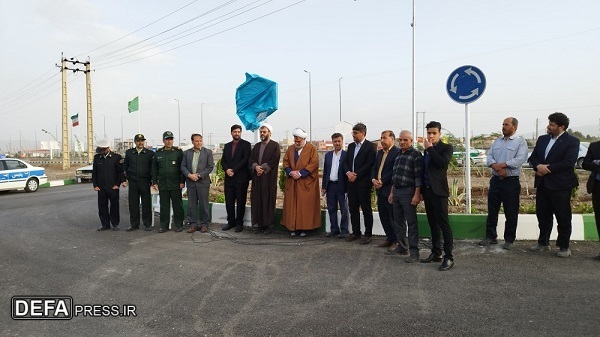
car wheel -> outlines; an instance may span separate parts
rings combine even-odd
[[[579,158],[576,163],[576,167],[578,168],[582,168],[582,165],[584,158]]]
[[[35,178],[30,178],[26,183],[25,190],[28,192],[33,192],[37,191],[39,187],[39,183],[37,179]]]

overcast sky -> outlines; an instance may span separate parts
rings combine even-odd
[[[33,140],[50,140],[44,129],[61,137],[61,74],[56,66],[62,54],[84,61],[90,56],[94,132],[99,139],[106,135],[110,140],[121,137],[122,126],[125,139],[138,132],[138,121],[150,144],[160,144],[161,133],[167,129],[187,140],[192,132],[204,132],[205,143],[229,141],[229,127],[236,122],[235,90],[245,79],[245,71],[268,78],[279,84],[279,109],[267,121],[274,126],[274,139],[280,140],[297,127],[310,131],[308,70],[312,77],[312,139],[328,139],[339,121],[341,82],[342,119],[351,123],[362,121],[368,126],[368,138],[377,139],[381,130],[411,129],[412,0],[206,0],[138,1],[90,0],[16,1],[0,0],[0,151],[6,151],[10,139],[13,146],[33,147]],[[600,2],[589,0],[515,0],[493,1],[469,0],[416,1],[416,108],[429,120],[439,120],[444,128],[458,136],[464,134],[464,106],[451,100],[446,92],[446,81],[453,70],[463,65],[477,65],[487,76],[487,89],[480,99],[470,105],[473,136],[499,131],[504,117],[513,116],[520,120],[519,133],[530,138],[535,132],[536,117],[540,120],[539,132],[544,132],[548,114],[558,110],[569,115],[573,129],[598,135],[600,120],[600,21]],[[68,73],[68,116],[79,113],[80,126],[74,129],[76,137],[85,140],[86,128],[85,74]],[[139,95],[140,111],[128,114],[126,102]],[[180,101],[181,123],[179,127],[176,100]],[[251,133],[245,130],[242,137],[253,140]],[[200,119],[202,104],[204,126]]]

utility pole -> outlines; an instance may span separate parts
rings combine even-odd
[[[88,149],[88,162],[92,162],[94,153],[93,148],[93,122],[92,115],[91,94],[90,61],[82,62],[72,58],[68,59],[64,58],[61,52],[61,66],[60,66],[62,74],[62,142],[63,164],[63,170],[70,168],[70,163],[68,145],[68,118],[67,95],[67,77],[66,70],[70,70],[75,73],[82,70],[86,75],[86,91],[87,113],[87,127]],[[71,63],[74,67],[69,69],[66,65],[66,63]],[[84,65],[85,69],[76,68],[79,64]]]
[[[538,136],[539,128],[539,118],[536,118],[535,129],[535,136],[534,140],[537,140]]]

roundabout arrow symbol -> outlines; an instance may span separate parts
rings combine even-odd
[[[452,79],[450,86],[451,86],[450,91],[454,93],[455,95],[457,92],[457,88],[455,84],[455,82],[459,75],[457,74],[456,73]]]
[[[478,83],[481,83],[481,79],[478,73],[472,70],[472,68],[469,68],[465,70],[465,73],[469,75],[472,75],[476,77]]]
[[[479,90],[480,89],[476,88],[472,90],[470,95],[464,96],[459,96],[459,99],[469,99],[479,94]]]

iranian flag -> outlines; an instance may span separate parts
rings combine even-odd
[[[79,125],[78,116],[78,114],[71,116],[72,124],[73,127],[75,127]]]

